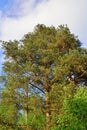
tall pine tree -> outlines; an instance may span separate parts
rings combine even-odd
[[[51,117],[52,103],[50,95],[52,90],[56,87],[60,90],[61,89],[66,86],[72,82],[73,82],[74,85],[78,84],[87,84],[86,77],[87,79],[87,50],[81,49],[80,46],[81,44],[77,37],[73,34],[72,34],[67,26],[60,26],[56,28],[52,26],[47,28],[44,24],[40,24],[35,27],[35,30],[31,33],[26,34],[23,39],[19,41],[14,40],[16,41],[3,42],[3,47],[6,60],[3,66],[3,67],[5,74],[6,79],[5,81],[5,85],[9,90],[10,94],[12,94],[14,101],[14,102],[18,109],[23,111],[25,116],[26,126],[27,124],[26,130],[30,129],[29,128],[28,123],[29,105],[29,99],[32,92],[36,93],[41,96],[45,99],[46,119],[46,129],[49,130],[51,129]],[[73,93],[74,88],[71,89],[71,93]]]

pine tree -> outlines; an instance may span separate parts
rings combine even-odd
[[[59,26],[56,30],[56,28],[52,26],[50,27],[46,27],[45,25],[41,24],[40,26],[40,24],[36,26],[34,31],[25,35],[22,40],[18,41],[14,40],[16,41],[3,42],[3,46],[5,57],[7,60],[4,64],[3,68],[5,73],[6,73],[6,80],[5,85],[10,91],[15,99],[14,101],[18,109],[22,109],[25,114],[26,126],[27,124],[26,130],[30,129],[29,128],[28,123],[29,106],[29,102],[30,94],[33,92],[45,98],[46,118],[46,129],[49,130],[51,129],[51,110],[52,104],[50,96],[52,90],[56,87],[60,90],[60,85],[61,87],[62,85],[61,90],[65,87],[72,82],[74,83],[72,84],[78,84],[82,83],[87,84],[86,77],[87,79],[87,51],[80,48],[81,43],[80,42],[76,36],[70,32],[69,28],[66,26]],[[74,88],[70,88],[72,94],[73,92]]]

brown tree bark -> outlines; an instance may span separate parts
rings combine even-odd
[[[50,110],[50,105],[49,96],[49,92],[46,91],[45,96],[46,94],[46,101],[45,99],[46,103],[46,130],[51,130],[51,124],[50,113],[51,115]]]
[[[24,113],[26,126],[26,130],[29,130],[28,121],[28,112],[27,108],[25,108]]]
[[[25,116],[26,128],[26,130],[29,130],[28,120],[28,116],[29,112],[27,101],[25,104],[25,108],[24,112]],[[25,89],[26,94],[26,98],[28,102],[28,91],[29,93],[28,87],[28,83],[27,81]]]

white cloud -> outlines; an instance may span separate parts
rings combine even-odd
[[[20,0],[15,0],[13,4],[13,6],[11,10],[15,11],[11,13],[12,12],[8,12],[12,14],[11,15],[14,13],[17,17],[17,15],[20,16],[25,16],[30,14],[31,12],[32,14],[32,9],[34,8],[34,4],[36,0],[21,0],[21,3]]]
[[[80,40],[86,44],[84,44],[85,48],[87,45],[87,41],[86,37],[87,33],[87,13],[86,15],[87,10],[86,6],[87,4],[87,0],[43,0],[43,1],[39,3],[35,6],[35,0],[21,0],[21,2],[19,3],[20,0],[15,0],[16,4],[11,8],[9,13],[10,15],[14,14],[19,16],[21,17],[11,17],[5,16],[2,18],[1,19],[0,25],[1,23],[0,30],[1,34],[0,39],[2,40],[17,39],[21,39],[24,34],[29,32],[33,30],[34,26],[39,23],[45,24],[49,26],[49,25],[53,25],[57,27],[58,25],[63,24],[67,24],[72,32],[79,36]],[[19,4],[19,9],[17,9],[18,7]],[[16,12],[19,11],[18,13]],[[12,11],[13,9],[13,13]]]

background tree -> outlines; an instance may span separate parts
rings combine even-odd
[[[66,97],[63,103],[62,114],[61,112],[58,118],[57,123],[58,125],[52,129],[57,130],[64,130],[62,129],[67,130],[86,130],[87,128],[87,122],[86,124],[87,120],[87,88],[85,88],[84,86],[79,89],[77,89],[76,94],[75,92],[73,99],[72,96],[68,95],[70,96]]]

